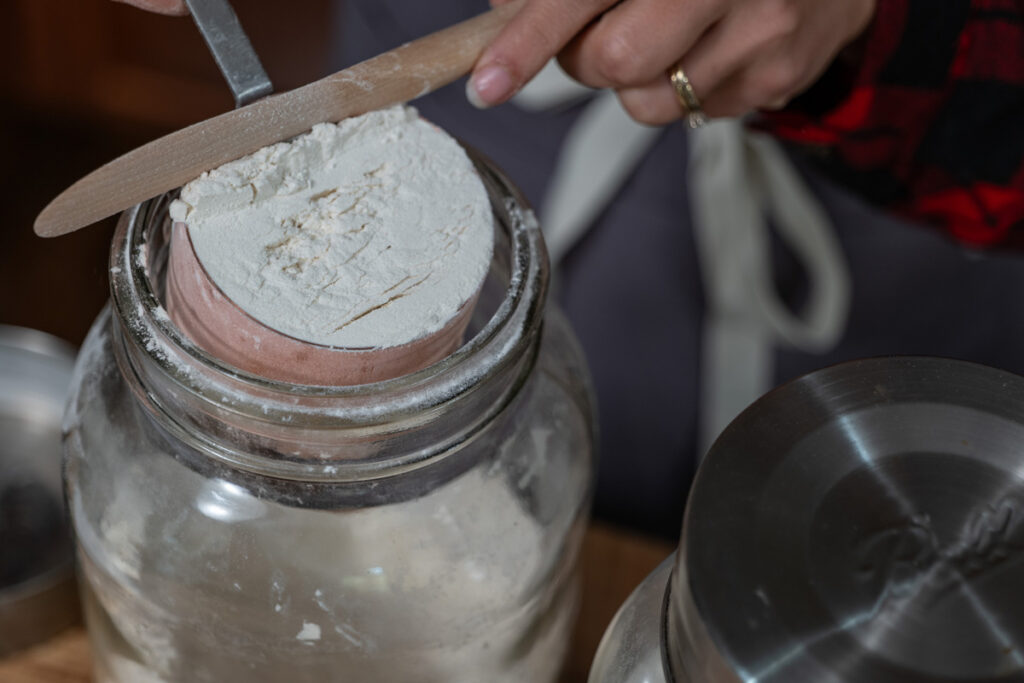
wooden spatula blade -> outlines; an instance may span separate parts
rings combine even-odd
[[[305,133],[316,123],[338,120],[420,97],[467,74],[483,50],[519,8],[521,2],[512,2],[292,91],[276,95],[179,130],[125,154],[85,176],[55,198],[36,218],[34,229],[41,237],[54,237],[72,232],[186,183],[204,172],[271,144]]]

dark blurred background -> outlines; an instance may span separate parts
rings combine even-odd
[[[78,345],[107,297],[106,263],[114,218],[73,234],[48,241],[33,235],[33,218],[55,195],[87,172],[146,141],[232,108],[234,102],[191,18],[154,15],[110,0],[5,0],[0,25],[0,49],[5,67],[0,70],[0,307],[0,323],[36,327]],[[290,89],[325,75],[331,24],[331,0],[302,0],[300,11],[275,0],[244,0],[233,4],[277,90]]]

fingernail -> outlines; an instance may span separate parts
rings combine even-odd
[[[479,70],[473,74],[467,83],[466,94],[468,99],[472,105],[480,109],[488,108],[501,102],[511,95],[514,90],[514,83],[508,70],[499,65],[489,65]]]

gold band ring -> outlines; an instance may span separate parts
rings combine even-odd
[[[692,128],[698,128],[707,123],[708,119],[702,108],[701,104],[690,81],[679,63],[669,73],[669,79],[675,91],[677,98],[687,115],[686,119],[688,124]]]

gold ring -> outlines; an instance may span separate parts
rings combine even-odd
[[[702,108],[700,101],[691,83],[679,63],[669,73],[669,79],[674,89],[680,104],[686,112],[688,125],[692,128],[698,128],[707,123],[708,119]]]

